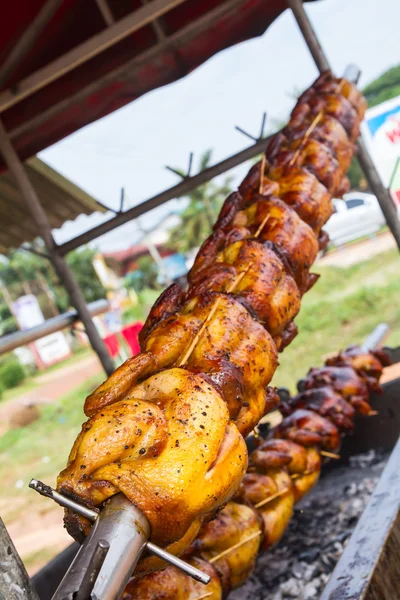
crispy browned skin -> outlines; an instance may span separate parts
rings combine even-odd
[[[85,400],[85,413],[89,417],[75,443],[66,469],[58,477],[58,490],[98,508],[112,495],[122,492],[146,514],[151,527],[151,539],[179,555],[190,543],[203,523],[211,518],[236,491],[246,469],[247,457],[243,436],[249,433],[265,413],[276,405],[276,395],[268,386],[278,363],[277,355],[296,335],[297,329],[293,321],[299,310],[301,297],[317,280],[309,271],[318,251],[328,240],[321,230],[332,211],[332,194],[338,195],[347,186],[345,174],[364,108],[363,100],[353,85],[327,75],[318,80],[300,100],[287,127],[269,143],[263,162],[251,170],[239,189],[227,199],[210,238],[204,244],[189,275],[189,286],[187,291],[173,285],[161,296],[151,311],[140,338],[142,352],[125,363]],[[325,447],[333,447],[336,441],[333,433],[319,424],[319,416],[303,414],[293,424],[298,436],[316,439],[315,426]],[[86,534],[90,525],[86,520],[66,511],[66,526],[77,539]],[[310,125],[304,132],[299,130],[299,111]],[[145,560],[138,568],[155,568],[155,561]],[[280,471],[274,480],[274,485],[282,485]],[[292,426],[281,434],[290,438]],[[289,500],[284,514],[290,513]]]
[[[351,391],[347,396],[347,401],[330,386],[313,387],[288,401],[283,408],[286,415],[281,424],[270,432],[269,439],[261,442],[256,450],[251,453],[248,470],[235,496],[215,519],[203,526],[197,539],[185,555],[191,562],[195,558],[209,561],[207,573],[214,568],[219,578],[219,587],[213,578],[210,588],[195,583],[197,594],[193,596],[192,587],[183,593],[189,579],[170,567],[165,571],[165,595],[162,600],[186,600],[206,595],[213,600],[226,596],[230,590],[240,587],[253,570],[258,552],[269,548],[280,540],[292,516],[294,505],[318,482],[321,466],[321,449],[337,450],[341,436],[352,429],[356,410],[351,405]],[[349,360],[361,385],[368,378],[372,389],[378,389],[383,364],[387,364],[387,358],[382,352],[370,353],[352,347],[329,359],[330,364],[345,363],[336,368],[347,372]],[[157,598],[163,579],[162,573],[133,579],[128,586],[126,600],[141,600]],[[343,422],[338,418],[343,412],[347,418]],[[354,375],[350,381],[354,385]],[[175,586],[171,586],[171,581],[175,581]]]

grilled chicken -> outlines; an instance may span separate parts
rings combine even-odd
[[[190,545],[202,524],[211,518],[237,490],[248,463],[243,438],[277,402],[276,394],[268,386],[278,363],[277,355],[298,333],[293,320],[299,311],[301,297],[317,280],[309,271],[319,249],[328,241],[321,229],[332,212],[332,194],[339,195],[347,186],[345,173],[365,106],[362,98],[353,85],[326,74],[302,95],[285,130],[270,141],[263,160],[251,170],[237,192],[226,200],[211,237],[204,243],[190,273],[188,289],[171,286],[154,305],[140,337],[142,353],[130,359],[85,400],[86,421],[72,449],[67,468],[58,476],[58,491],[98,508],[107,498],[121,491],[147,515],[151,528],[151,540],[178,554]],[[338,442],[331,423],[304,407],[279,430],[282,438],[334,448]],[[282,520],[270,542],[276,539],[292,509],[293,497],[288,493],[284,510],[276,503],[276,516],[270,517],[269,508],[261,511],[265,530],[278,518]],[[66,527],[78,540],[87,533],[90,523],[67,510]],[[279,489],[285,476],[280,473],[268,475]],[[338,379],[325,373],[318,377],[335,381],[334,390],[341,394]],[[363,406],[364,398],[362,389],[352,406]],[[302,120],[309,127],[300,131]]]
[[[292,516],[295,504],[314,486],[319,477],[322,461],[321,449],[337,450],[340,442],[340,437],[352,429],[356,409],[351,406],[351,392],[346,393],[347,400],[334,390],[334,379],[324,387],[318,387],[318,381],[314,382],[315,386],[287,401],[283,406],[285,416],[280,424],[270,432],[268,439],[260,443],[250,456],[248,471],[233,499],[215,518],[201,528],[198,538],[186,552],[185,558],[191,562],[195,559],[208,562],[207,574],[214,568],[219,576],[219,587],[213,579],[209,587],[196,587],[197,595],[193,596],[191,590],[180,595],[177,590],[174,595],[166,594],[165,598],[185,600],[206,597],[216,600],[227,595],[230,590],[240,587],[253,570],[258,552],[269,548],[280,540]],[[365,352],[358,348],[352,347],[327,360],[331,364],[345,363],[336,368],[347,372],[350,359],[356,377],[362,382],[367,372],[370,379],[371,389],[377,389],[383,365],[387,363],[387,358],[383,352]],[[127,600],[141,600],[160,597],[156,594],[162,585],[162,572],[132,579],[127,588]],[[175,576],[175,590],[183,589],[189,579],[169,566],[165,573],[165,586],[168,591]],[[343,422],[337,417],[343,412],[346,418]]]

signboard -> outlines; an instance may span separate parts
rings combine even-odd
[[[387,188],[391,187],[392,196],[396,204],[400,206],[400,187],[399,176],[396,174],[398,170],[398,161],[400,157],[400,95],[366,111],[365,120],[362,125],[362,132],[364,139],[378,170],[384,184]]]
[[[33,346],[38,356],[40,365],[47,366],[68,357],[71,353],[70,348],[63,333],[61,332],[56,332],[34,342]],[[41,324],[45,321],[44,317],[37,299],[34,295],[30,294],[19,298],[13,303],[13,309],[16,319],[21,330],[27,330]]]

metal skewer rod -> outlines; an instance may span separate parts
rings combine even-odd
[[[389,332],[389,327],[386,323],[382,323],[377,326],[367,338],[361,346],[364,351],[369,351],[377,348],[381,345],[383,341],[387,336]]]
[[[72,500],[40,481],[33,478],[29,484],[30,488],[47,497],[52,499],[60,505],[71,509],[95,523],[101,519],[104,511],[98,512]],[[141,551],[145,549],[149,552],[181,570],[194,579],[206,585],[210,580],[210,576],[197,569],[196,568],[152,543],[147,541],[145,542]],[[113,503],[113,510],[122,508],[125,512],[133,510],[137,519],[137,513],[140,513],[142,522],[144,519],[148,526],[147,520],[142,513],[120,494],[112,498],[106,507]],[[129,578],[133,571],[134,565],[129,571]],[[102,600],[102,596],[98,596],[98,600]],[[54,599],[58,598],[57,594]]]

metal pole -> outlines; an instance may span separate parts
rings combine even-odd
[[[5,335],[0,338],[0,355],[11,351],[17,348],[31,343],[46,336],[66,328],[74,324],[80,318],[76,310],[72,310],[49,319],[41,324],[26,330],[20,331]],[[110,308],[107,300],[104,299],[93,302],[87,306],[91,316],[95,316],[105,312]],[[9,305],[10,313],[13,307]],[[3,292],[5,288],[0,288]]]
[[[52,235],[51,227],[46,214],[42,206],[35,190],[30,181],[25,169],[8,137],[1,120],[0,121],[0,151],[10,171],[14,176],[26,203],[37,225],[55,269],[70,296],[71,304],[75,307],[84,326],[92,348],[97,354],[107,374],[111,374],[114,370],[113,362],[92,320],[87,306],[81,291],[71,271],[64,258],[59,253],[58,248]]]
[[[388,226],[394,238],[399,249],[400,249],[400,222],[398,217],[396,208],[388,191],[384,186],[377,170],[366,147],[363,139],[359,138],[356,143],[357,147],[357,151],[356,156],[368,182],[370,188],[378,200]]]
[[[40,600],[34,589],[20,557],[1,518],[0,519],[0,598],[7,600]]]
[[[169,189],[158,194],[136,206],[119,214],[103,223],[69,241],[62,244],[58,247],[59,252],[64,255],[73,250],[126,223],[135,219],[172,199],[181,197],[217,176],[264,152],[268,142],[272,136],[268,136],[236,154],[208,168],[193,176],[186,179]]]
[[[294,16],[300,30],[306,42],[318,69],[320,73],[330,70],[330,65],[311,23],[308,17],[301,0],[286,0],[286,3],[293,13]]]
[[[377,198],[388,225],[399,249],[400,249],[400,224],[395,206],[389,193],[384,186],[377,170],[362,139],[360,137],[357,141],[357,156],[360,166],[363,171],[371,189]],[[303,5],[302,0],[286,0],[287,4],[292,11],[316,65],[320,73],[331,69],[329,63],[305,10]]]

